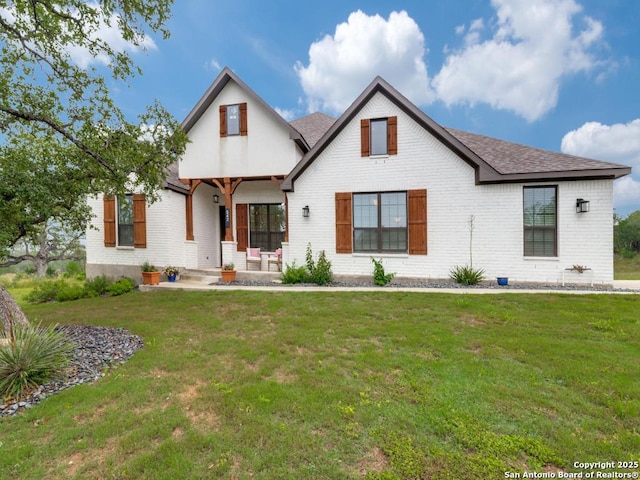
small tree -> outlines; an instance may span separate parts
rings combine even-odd
[[[80,243],[80,239],[84,232],[74,231],[61,225],[50,222],[46,225],[40,225],[33,234],[22,239],[20,249],[16,246],[10,254],[5,257],[4,261],[0,261],[0,267],[6,267],[29,261],[33,263],[37,276],[41,277],[45,275],[51,262],[63,260],[73,260],[80,261],[85,257],[84,248]]]

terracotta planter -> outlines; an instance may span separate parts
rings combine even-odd
[[[231,282],[235,281],[236,275],[236,271],[234,270],[221,270],[221,277],[223,282]]]
[[[158,285],[160,282],[160,278],[161,272],[157,271],[155,272],[142,272],[143,282],[143,284],[148,285]]]

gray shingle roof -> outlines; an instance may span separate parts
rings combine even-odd
[[[166,169],[167,175],[165,179],[165,188],[181,193],[189,193],[189,187],[185,184],[180,181],[178,173],[179,171],[179,167],[178,160],[172,164]]]
[[[316,112],[292,121],[290,123],[305,139],[310,147],[312,148],[329,129],[334,123],[336,119],[320,112]]]
[[[501,174],[517,174],[595,170],[608,170],[616,167],[625,168],[625,166],[536,148],[450,128],[444,128],[451,134]]]

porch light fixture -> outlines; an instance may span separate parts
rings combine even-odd
[[[303,217],[308,218],[310,215],[310,209],[308,205],[302,208]]]
[[[590,202],[579,197],[576,201],[576,212],[579,213],[584,213],[589,212],[590,208]]]
[[[218,204],[219,202],[219,195],[215,194],[213,196],[213,200],[214,204]]]

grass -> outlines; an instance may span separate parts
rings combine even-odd
[[[614,255],[614,276],[616,280],[640,280],[640,253],[631,258],[624,258],[618,255]]]
[[[97,478],[174,479],[215,478],[368,479],[448,479],[505,478],[504,472],[572,471],[574,461],[640,461],[640,383],[637,375],[640,356],[640,295],[457,295],[386,292],[361,293],[189,292],[165,291],[24,307],[30,318],[52,323],[122,326],[143,337],[146,345],[133,358],[94,384],[71,388],[14,418],[0,419],[0,478],[41,479]]]

